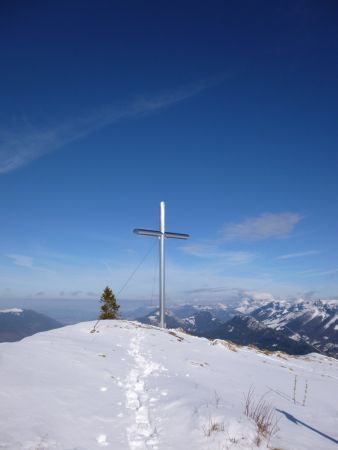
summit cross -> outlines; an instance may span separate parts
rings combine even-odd
[[[160,230],[134,229],[133,232],[139,235],[150,236],[159,238],[159,252],[160,256],[159,261],[159,299],[160,321],[160,328],[166,328],[165,321],[165,238],[187,239],[189,236],[189,234],[176,233],[172,232],[165,232],[165,203],[162,201],[160,204]]]

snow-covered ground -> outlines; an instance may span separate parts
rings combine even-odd
[[[0,450],[93,450],[103,448],[118,450],[174,449],[209,450],[256,449],[257,430],[255,423],[244,415],[244,398],[251,387],[255,389],[253,401],[258,401],[261,395],[272,405],[279,429],[269,442],[263,438],[259,448],[291,450],[321,450],[338,448],[338,361],[318,355],[299,357],[274,356],[247,348],[239,348],[173,331],[122,321],[101,321],[96,333],[90,333],[95,322],[88,322],[34,335],[20,342],[0,344]]]

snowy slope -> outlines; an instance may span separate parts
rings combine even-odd
[[[256,449],[256,425],[243,414],[244,396],[252,385],[255,389],[255,399],[266,392],[265,398],[275,409],[279,430],[268,445],[263,440],[259,448],[279,448],[285,450],[321,449],[338,449],[338,361],[318,355],[296,357],[274,356],[246,348],[238,348],[218,342],[131,322],[119,321],[104,321],[99,324],[98,333],[90,333],[94,323],[88,322],[34,335],[20,342],[0,344],[0,449],[13,450],[93,450],[103,448],[116,450],[175,449],[208,450]],[[303,407],[306,382],[308,387]]]

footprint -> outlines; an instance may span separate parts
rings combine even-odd
[[[97,439],[96,438],[98,444],[102,446],[107,446],[108,444],[107,440],[107,436],[103,434],[102,434],[98,436]]]

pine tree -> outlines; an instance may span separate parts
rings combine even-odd
[[[120,307],[120,306],[117,302],[115,296],[110,288],[107,286],[104,290],[102,296],[101,294],[100,302],[102,303],[101,308],[101,312],[99,318],[101,320],[112,319],[116,319],[118,315],[118,311]]]

